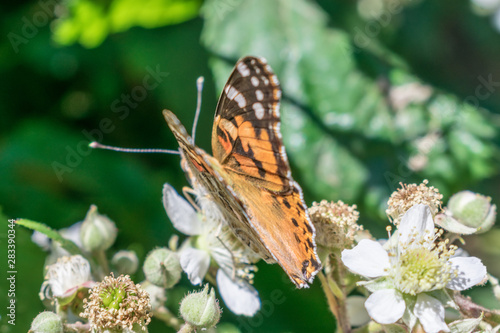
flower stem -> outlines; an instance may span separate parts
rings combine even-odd
[[[189,324],[190,323],[186,323],[180,327],[180,328],[177,333],[188,333],[195,332],[195,331],[194,327]]]
[[[180,330],[181,328],[181,324],[180,320],[169,311],[167,307],[162,306],[157,309],[153,312],[154,317],[163,321],[169,326],[175,329],[176,330]]]
[[[335,280],[328,276],[328,279],[321,271],[318,275],[324,292],[327,298],[330,310],[335,317],[337,321],[337,332],[342,333],[350,333],[351,329],[347,314],[345,303],[345,298],[342,286],[339,287]],[[343,275],[343,271],[338,271],[342,269],[337,264],[337,278],[340,282]]]
[[[100,250],[98,251],[93,252],[94,257],[95,257],[102,274],[101,278],[108,275],[109,273],[109,268],[108,261],[106,257],[105,251]]]
[[[321,273],[321,270],[318,274],[319,279],[320,279],[323,290],[327,299],[330,310],[337,319],[338,315],[338,306],[337,301],[333,293],[330,288],[328,281],[322,271]]]

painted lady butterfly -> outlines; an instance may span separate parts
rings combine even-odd
[[[223,90],[216,109],[212,133],[212,156],[196,146],[183,126],[172,112],[164,110],[164,116],[179,144],[182,160],[181,165],[189,177],[193,187],[201,187],[218,209],[221,215],[239,239],[269,263],[278,262],[298,288],[307,287],[322,266],[316,252],[315,237],[315,230],[310,220],[300,186],[293,180],[281,135],[279,109],[281,89],[277,78],[264,58],[246,57],[238,61]]]

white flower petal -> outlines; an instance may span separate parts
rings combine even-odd
[[[350,250],[342,250],[342,260],[344,264],[348,269],[357,274],[372,278],[388,275],[386,269],[390,268],[389,256],[380,243],[367,239],[362,239],[357,246]]]
[[[364,306],[364,302],[366,301],[366,298],[362,296],[349,296],[346,301],[346,308],[347,312],[351,325],[356,327],[361,326],[369,322],[370,318]]]
[[[409,244],[414,243],[418,246],[418,242],[414,242],[413,237],[416,235],[421,237],[434,235],[434,224],[430,210],[428,206],[422,204],[418,204],[411,207],[404,215],[398,227],[399,237],[399,244]],[[428,244],[432,244],[431,240]],[[412,236],[412,239],[408,238]]]
[[[192,206],[183,198],[178,194],[172,186],[166,183],[163,188],[163,202],[165,210],[173,225],[177,230],[187,235],[198,235],[202,233],[203,229],[203,225],[196,212]]]
[[[219,291],[224,302],[232,312],[238,315],[253,316],[260,309],[261,305],[258,293],[255,288],[245,281],[241,280],[237,281],[233,281],[222,269],[219,269],[216,278]]]
[[[414,309],[414,313],[418,318],[426,333],[437,333],[441,331],[448,332],[450,331],[444,320],[445,312],[444,306],[436,299],[424,293],[422,293],[417,296],[417,298]]]
[[[80,286],[86,285],[92,280],[90,264],[87,260],[80,255],[73,255],[75,256],[61,258],[54,264],[47,267],[46,281],[42,284],[42,294],[48,295],[48,291],[47,287],[50,287],[50,293],[56,297],[66,297],[76,292]]]
[[[460,291],[470,288],[475,285],[480,283],[485,277],[487,272],[486,267],[482,264],[481,260],[475,257],[454,257],[449,260],[451,263],[453,268],[458,271],[458,276],[454,278],[447,284],[447,288]]]
[[[365,303],[365,306],[370,316],[377,322],[381,324],[389,324],[394,323],[400,319],[404,314],[406,305],[401,294],[394,289],[387,289],[374,292],[369,296]]]
[[[189,279],[193,285],[197,285],[201,284],[208,270],[210,263],[210,258],[209,254],[205,251],[196,249],[190,247],[186,247],[181,251],[180,256],[180,263],[183,270],[188,276]]]
[[[217,241],[219,242],[218,246],[212,245],[210,248],[210,253],[212,257],[216,262],[220,268],[224,269],[226,271],[231,271],[234,267],[234,259],[231,252],[218,240]]]
[[[51,239],[47,236],[44,234],[40,232],[35,230],[32,235],[31,238],[32,242],[33,242],[41,248],[46,251],[50,249],[51,241]]]
[[[75,243],[78,247],[82,248],[82,243],[80,233],[81,227],[83,223],[84,222],[78,222],[66,228],[60,230],[60,234],[65,238],[70,240]]]

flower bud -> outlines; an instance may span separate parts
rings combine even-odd
[[[176,253],[165,248],[160,248],[152,251],[147,257],[144,264],[143,269],[147,280],[160,287],[167,288],[171,288],[180,281],[182,270],[178,256]]]
[[[30,328],[29,333],[63,333],[63,326],[62,319],[56,313],[48,311],[44,311],[39,314],[33,321]]]
[[[130,275],[135,273],[138,269],[139,261],[137,256],[135,252],[122,250],[115,253],[111,261],[112,264],[115,268],[118,274]]]
[[[87,251],[104,251],[111,247],[115,241],[117,234],[117,229],[114,222],[107,217],[98,213],[96,206],[92,204],[81,227],[80,234],[83,248]]]
[[[221,310],[219,306],[218,301],[215,297],[215,293],[213,288],[208,292],[209,288],[207,283],[203,291],[189,294],[181,301],[180,310],[181,315],[185,321],[195,328],[206,329],[213,327],[219,322],[221,314]]]
[[[478,233],[482,233],[488,231],[494,224],[496,216],[496,205],[491,204],[491,198],[468,191],[461,191],[452,196],[449,201],[447,207],[447,213],[451,215],[452,217],[468,227],[479,228]]]

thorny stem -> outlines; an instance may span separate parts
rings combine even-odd
[[[180,320],[169,311],[167,307],[161,306],[153,312],[154,317],[163,321],[169,326],[177,330],[181,329],[181,324]]]
[[[337,332],[342,333],[351,333],[351,328],[349,320],[347,316],[347,312],[345,300],[346,291],[343,282],[344,281],[345,269],[339,260],[333,255],[329,261],[331,266],[334,267],[333,272],[327,272],[327,276],[322,271],[318,275],[324,292],[327,298],[330,310],[337,320]]]
[[[346,271],[345,267],[340,259],[338,255],[334,255],[335,261],[335,269],[331,275],[335,274],[335,276],[329,276],[330,284],[334,284],[337,288],[336,288],[338,296],[337,295],[338,303],[338,318],[337,316],[338,325],[342,328],[343,332],[347,333],[351,333],[351,327],[349,319],[347,314],[346,301],[346,295],[347,295],[345,283],[345,279]]]
[[[328,281],[322,271],[321,270],[318,274],[319,279],[320,279],[323,290],[327,299],[330,310],[335,317],[338,318],[338,306],[337,301],[333,293],[330,288]]]
[[[347,316],[344,299],[339,299],[340,302],[338,302],[334,294],[330,288],[330,284],[328,280],[321,271],[318,275],[324,292],[327,298],[328,303],[331,311],[337,320],[337,333],[350,333],[351,331],[350,325]]]
[[[177,333],[187,333],[196,332],[196,331],[193,326],[192,327],[189,323],[185,323],[182,327],[181,326]]]

